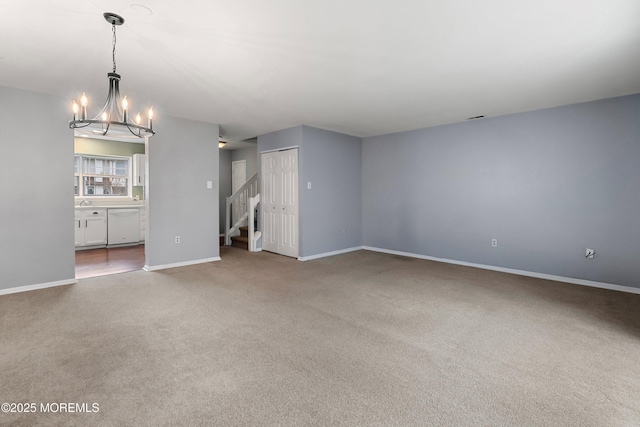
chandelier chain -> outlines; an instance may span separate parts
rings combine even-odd
[[[116,28],[115,24],[112,24],[113,41],[112,44],[112,52],[113,68],[113,72],[116,73],[116,61],[115,57],[116,43]]]

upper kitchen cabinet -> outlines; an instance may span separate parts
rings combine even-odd
[[[145,179],[146,169],[145,165],[146,161],[146,154],[133,154],[133,177],[132,175],[133,180],[132,185],[135,186],[145,186]]]

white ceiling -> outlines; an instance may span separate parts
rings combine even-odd
[[[494,116],[640,92],[640,1],[636,0],[392,0],[207,0],[133,0],[139,4],[123,0],[0,0],[0,84],[60,95],[70,100],[86,91],[97,113],[107,94],[107,72],[111,71],[111,27],[102,17],[103,11],[115,12],[127,19],[124,26],[118,27],[117,66],[122,77],[121,91],[137,109],[153,104],[159,119],[163,113],[221,124],[222,133],[229,142],[304,123],[357,136],[369,136],[462,121],[474,115]]]

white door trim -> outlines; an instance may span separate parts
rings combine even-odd
[[[299,175],[299,148],[282,149],[265,152],[261,152],[260,162],[261,166],[261,194],[262,200],[261,207],[262,249],[268,251],[296,258],[299,256],[299,232],[300,228],[299,213],[299,193],[298,189]]]
[[[281,148],[270,150],[261,151],[260,154],[266,154],[276,152],[284,151],[292,149],[299,149],[299,146],[295,145],[297,146],[293,146],[282,148]]]

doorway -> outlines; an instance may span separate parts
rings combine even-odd
[[[145,245],[139,245],[115,248],[101,248],[75,251],[75,275],[76,279],[81,279],[126,272],[140,270],[143,268],[145,261]]]
[[[74,149],[75,157],[74,166],[75,196],[74,222],[75,234],[75,274],[77,279],[100,276],[142,269],[145,265],[146,211],[147,175],[146,140],[94,138],[84,138],[74,137]]]
[[[299,234],[298,229],[299,225],[298,212],[298,148],[266,153],[261,153],[262,195],[262,249],[268,251],[292,257],[298,257]]]
[[[232,161],[232,194],[239,190],[246,182],[246,160]],[[245,212],[245,206],[244,199],[240,198],[239,202],[232,205],[231,224],[235,224]]]

